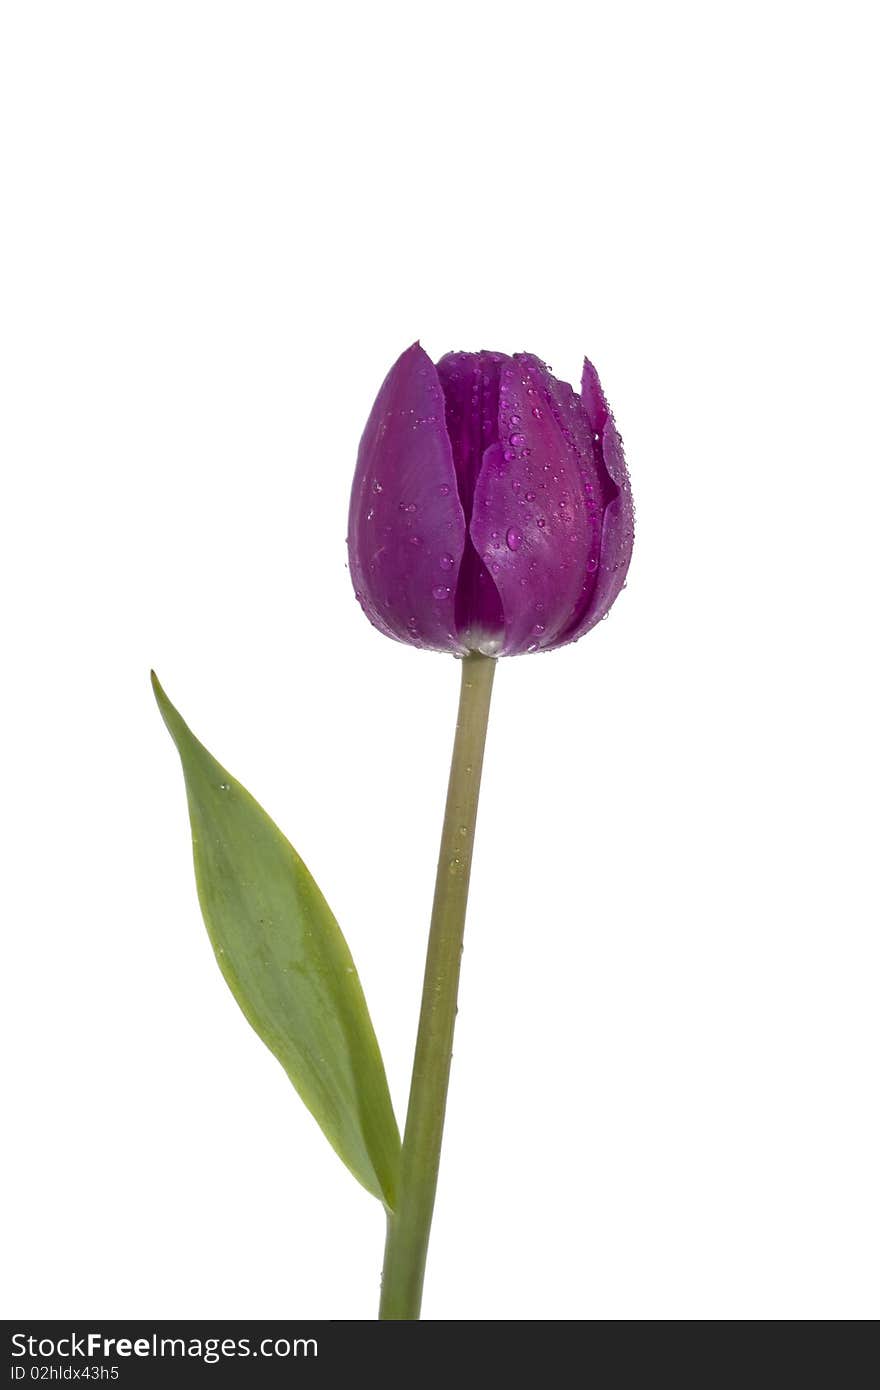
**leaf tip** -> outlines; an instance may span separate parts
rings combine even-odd
[[[155,670],[151,669],[150,674],[150,679],[153,692],[160,710],[164,717],[171,706],[170,702],[159,680]]]
[[[166,694],[154,670],[150,670],[150,676],[153,692],[162,717],[175,742],[178,743],[178,734],[181,727],[186,728],[178,712]]]

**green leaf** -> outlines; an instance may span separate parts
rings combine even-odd
[[[163,718],[181,756],[189,805],[197,886],[202,912],[220,969],[246,1018],[279,1061],[339,1156],[363,1185],[393,1210],[401,1143],[379,1049],[350,952],[329,907],[301,859],[262,808],[195,738],[152,674],[153,687]]]

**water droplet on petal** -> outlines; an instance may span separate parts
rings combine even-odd
[[[372,489],[375,494],[380,494],[383,490],[382,484],[375,478],[372,485]]]
[[[594,557],[590,557],[587,562],[586,567],[587,572],[592,573],[596,571],[598,567],[598,560]]]
[[[507,532],[506,537],[506,541],[508,548],[512,551],[518,550],[522,544],[523,540],[523,534],[517,527],[510,527]]]
[[[432,594],[435,599],[439,601],[447,599],[450,596],[451,590],[448,585],[436,585],[432,590]]]
[[[445,570],[450,570],[454,564],[454,558],[450,553],[445,553],[439,557],[439,561],[440,567]]]

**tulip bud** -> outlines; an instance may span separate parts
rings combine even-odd
[[[550,649],[578,639],[606,615],[624,584],[633,542],[633,504],[621,441],[593,366],[585,359],[580,396],[531,354],[449,353],[435,365],[417,342],[402,354],[383,383],[361,439],[351,499],[348,544],[351,575],[356,594],[371,623],[387,635],[416,646],[462,655],[473,650],[495,656]]]

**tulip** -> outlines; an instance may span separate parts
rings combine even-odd
[[[416,342],[394,364],[380,389],[361,440],[351,498],[348,541],[350,570],[357,597],[371,622],[385,634],[412,645],[457,654],[511,655],[554,648],[578,639],[605,617],[625,582],[633,541],[633,504],[620,438],[593,365],[585,359],[580,396],[530,353],[450,352],[435,365]]]
[[[190,811],[194,860],[203,914],[223,975],[249,1021],[279,1061],[339,1156],[366,1190],[383,1203],[388,1221],[379,1316],[383,1321],[419,1318],[446,1111],[467,903],[489,715],[497,657],[550,649],[575,641],[606,615],[625,582],[633,538],[633,505],[621,442],[594,368],[585,360],[580,396],[531,354],[449,353],[435,365],[416,342],[400,356],[381,387],[361,440],[350,506],[348,546],[355,592],[371,622],[389,637],[461,657],[459,701],[441,837],[410,1091],[402,1141],[379,1048],[350,951],[323,895],[290,843],[246,789],[197,740],[154,678],[156,698],[182,760]],[[496,949],[510,949],[502,932]]]

